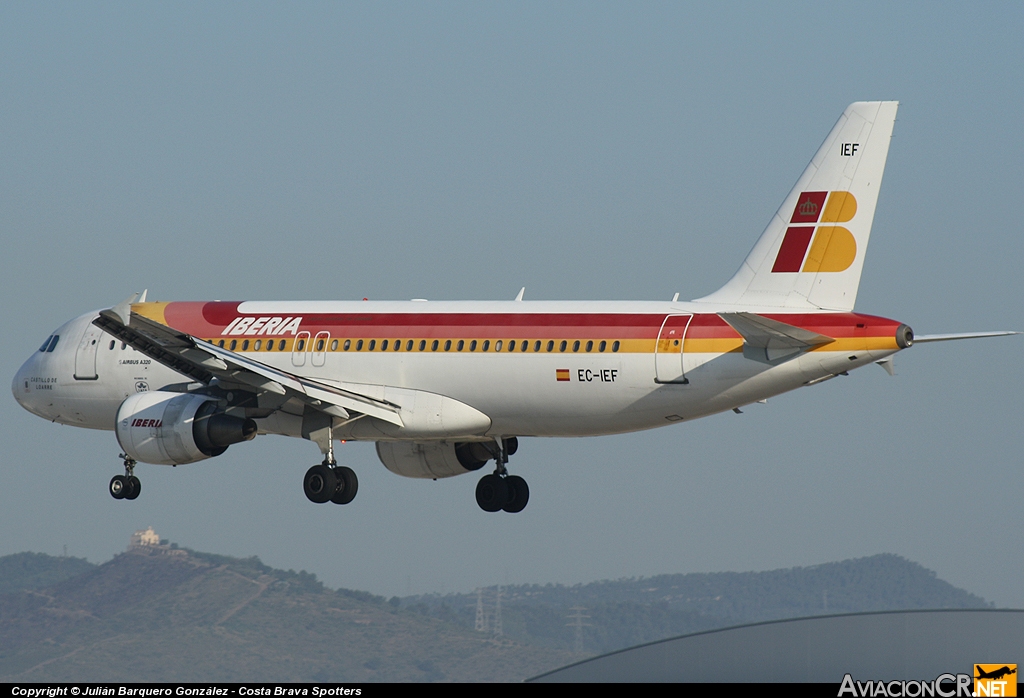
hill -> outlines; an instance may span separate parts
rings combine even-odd
[[[762,572],[690,574],[672,574],[568,586],[550,584],[510,586],[502,588],[502,625],[505,636],[554,648],[569,649],[576,646],[578,623],[583,649],[588,653],[602,653],[677,635],[750,622],[824,614],[889,610],[986,607],[985,600],[938,579],[934,572],[896,555],[884,554],[854,560]],[[476,622],[477,594],[411,596],[401,600],[402,607],[472,628]],[[497,587],[490,587],[481,593],[487,613],[495,614]]]
[[[38,553],[25,552],[16,554],[0,557],[0,595],[23,590],[44,588],[77,576],[96,566],[82,558],[64,557],[55,557]]]
[[[574,656],[505,640],[499,641],[448,622],[403,610],[370,593],[327,589],[312,574],[274,570],[254,558],[244,560],[152,545],[122,554],[102,565],[90,566],[78,575],[41,589],[26,575],[19,591],[0,595],[0,681],[165,681],[188,682],[227,681],[515,681],[571,662]],[[18,569],[17,561],[0,558],[0,569]],[[43,568],[61,563],[50,561],[35,561]]]
[[[501,589],[501,635],[496,634],[497,587],[470,594],[428,595],[389,600],[360,591],[328,589],[310,573],[271,569],[257,558],[241,559],[157,545],[136,547],[99,566],[83,560],[26,553],[0,558],[0,681],[349,681],[512,681],[525,679],[590,655],[691,632],[756,621],[830,613],[904,609],[985,607],[985,600],[944,582],[920,565],[892,554],[813,566],[761,572],[663,575],[575,585],[519,585]]]

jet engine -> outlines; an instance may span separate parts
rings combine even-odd
[[[124,400],[118,410],[115,425],[116,436],[125,453],[136,461],[168,465],[190,463],[222,454],[229,445],[249,440],[256,436],[257,426],[253,420],[226,414],[219,407],[217,402],[206,396],[158,391],[136,393]]]
[[[480,469],[492,456],[484,444],[476,442],[454,443],[444,441],[428,442],[387,442],[381,441],[376,443],[376,450],[381,461],[389,471],[406,477],[435,479],[463,474]]]

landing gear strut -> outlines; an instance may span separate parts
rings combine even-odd
[[[141,482],[134,474],[134,468],[137,462],[133,458],[123,453],[118,455],[123,459],[123,463],[125,470],[125,475],[117,475],[112,478],[109,484],[109,491],[112,497],[116,499],[124,499],[133,500],[137,498],[141,491]]]
[[[303,487],[306,497],[313,503],[325,503],[329,501],[341,505],[350,503],[356,495],[358,490],[358,481],[355,473],[351,468],[337,465],[334,454],[333,429],[329,427],[327,447],[323,462],[310,468],[306,473],[303,480]]]
[[[503,510],[509,513],[518,513],[526,507],[529,499],[529,488],[523,477],[509,475],[506,466],[509,456],[515,453],[519,444],[516,437],[498,440],[492,450],[497,464],[494,473],[483,476],[476,487],[476,500],[481,509],[488,512]]]

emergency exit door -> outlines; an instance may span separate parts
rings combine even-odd
[[[655,382],[661,384],[688,384],[684,371],[683,357],[686,331],[692,318],[692,314],[674,314],[666,317],[661,327],[655,349],[655,367],[656,371]]]

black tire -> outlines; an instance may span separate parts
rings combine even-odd
[[[116,475],[110,481],[108,489],[109,492],[114,499],[123,499],[129,488],[126,476]]]
[[[507,487],[504,480],[497,475],[491,474],[483,477],[478,483],[476,490],[476,500],[481,509],[488,512],[496,512],[500,510],[508,498],[507,491]]]
[[[351,502],[356,496],[358,489],[358,481],[355,472],[350,468],[344,466],[333,469],[337,480],[337,486],[333,495],[330,500],[336,504],[343,505]]]
[[[504,479],[507,490],[507,498],[505,504],[501,507],[505,512],[512,513],[517,513],[522,511],[526,506],[529,500],[529,489],[527,483],[522,477],[516,476],[510,476]]]
[[[135,476],[131,476],[126,478],[128,486],[126,493],[123,496],[124,499],[133,500],[137,498],[141,491],[141,481]]]
[[[303,486],[306,497],[313,503],[325,503],[330,500],[337,487],[337,479],[332,469],[320,463],[310,468],[305,475],[303,482]]]

